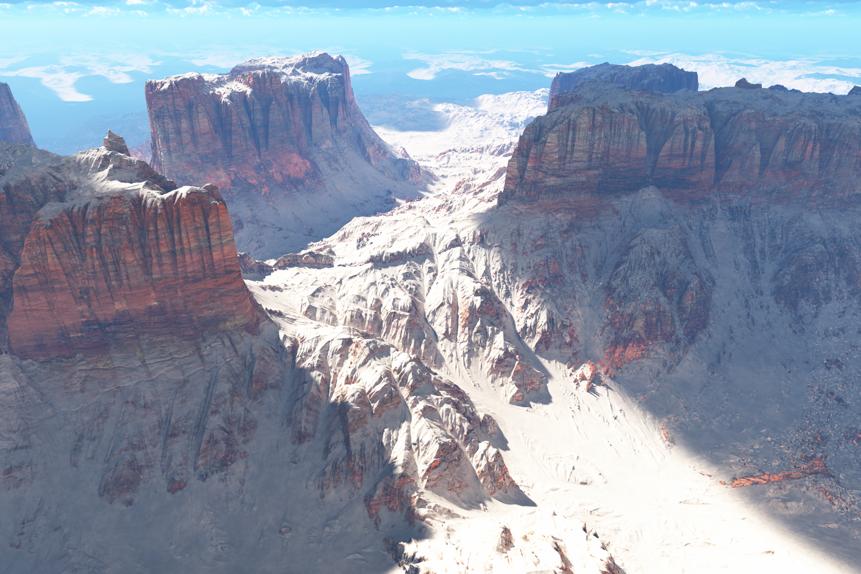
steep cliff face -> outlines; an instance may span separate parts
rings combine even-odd
[[[14,98],[10,88],[7,84],[0,82],[0,143],[6,143],[26,145],[33,145],[33,141],[27,121],[20,107]]]
[[[3,316],[10,350],[19,356],[42,359],[101,349],[138,334],[170,333],[176,335],[254,327],[258,321],[254,305],[242,281],[227,209],[216,189],[177,188],[143,162],[103,147],[69,159],[18,149],[7,173],[3,175],[4,199],[0,206],[4,252],[2,276],[5,306],[9,316]]]
[[[411,196],[421,175],[416,163],[397,155],[373,132],[355,102],[347,62],[322,52],[293,58],[268,58],[248,61],[224,75],[190,74],[147,83],[146,96],[152,129],[153,166],[178,182],[210,181],[222,188],[233,215],[240,248],[259,257],[276,257],[330,233],[354,215],[366,215],[392,205],[395,196]]]
[[[20,262],[20,253],[36,213],[45,204],[52,201],[61,201],[67,192],[72,188],[72,184],[63,178],[62,159],[45,152],[39,151],[32,147],[0,143],[0,229],[0,350],[8,349],[7,340],[6,319],[11,303],[12,278]]]
[[[564,93],[566,98],[526,129],[509,164],[503,202],[510,199],[530,201],[540,197],[557,200],[569,200],[592,206],[601,205],[613,194],[632,192],[652,184],[672,198],[702,198],[717,193],[727,195],[745,195],[762,200],[788,200],[799,197],[815,197],[821,202],[850,196],[861,190],[861,118],[861,105],[855,97],[793,92],[777,89],[724,88],[702,93],[683,91],[671,94],[619,89],[612,84],[601,89],[587,82]]]

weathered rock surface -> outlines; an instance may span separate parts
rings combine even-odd
[[[453,162],[481,146],[465,137],[459,148],[434,157],[453,175],[439,192],[378,217],[358,218],[332,237],[269,265],[243,257],[253,295],[270,316],[255,333],[233,328],[192,337],[146,332],[100,353],[50,361],[22,361],[0,354],[0,516],[0,560],[9,571],[283,571],[285,564],[301,565],[302,572],[387,571],[395,565],[408,572],[514,571],[607,572],[666,572],[696,562],[705,571],[847,571],[830,558],[858,564],[860,452],[857,327],[861,311],[861,216],[844,192],[775,185],[800,200],[764,201],[759,187],[748,195],[709,184],[701,194],[695,169],[685,173],[685,188],[616,185],[616,193],[590,192],[579,205],[542,192],[536,175],[534,197],[497,202],[506,160],[495,152],[455,169]],[[85,181],[116,189],[149,179],[139,190],[173,189],[145,167],[102,151],[73,160]],[[660,96],[639,91],[642,102],[677,97],[691,122],[700,117],[683,92]],[[827,560],[780,532],[798,525],[798,537],[829,551]],[[617,163],[641,171],[635,153]],[[75,226],[91,220],[65,210]],[[499,543],[504,526],[514,543]],[[640,120],[615,124],[634,131]]]
[[[131,156],[129,149],[123,137],[120,136],[109,130],[105,137],[104,136],[102,147],[109,151],[116,152],[127,156]]]
[[[658,93],[673,93],[683,91],[697,92],[698,86],[698,76],[696,72],[688,72],[670,64],[629,66],[605,63],[566,73],[558,73],[552,81],[550,93],[549,110],[569,103],[579,89],[590,85],[599,89],[618,88],[632,91]]]
[[[4,200],[0,205],[4,251],[2,280],[5,308],[9,310],[4,322],[11,351],[22,357],[42,359],[69,355],[79,351],[96,351],[143,333],[195,336],[201,332],[254,328],[258,321],[256,308],[242,280],[227,209],[217,191],[186,187],[178,189],[144,163],[117,151],[123,145],[100,148],[69,159],[33,152],[28,155],[19,149],[12,153],[20,155],[2,177]]]
[[[745,490],[738,508],[754,508],[847,564],[857,564],[861,482],[857,419],[859,358],[854,337],[861,312],[859,206],[854,198],[852,168],[857,160],[857,113],[847,97],[731,88],[703,94],[684,92],[665,94],[584,88],[577,102],[555,109],[525,130],[538,139],[524,165],[534,187],[513,185],[515,192],[534,191],[496,204],[499,179],[492,162],[477,176],[468,165],[446,191],[379,217],[357,220],[313,248],[331,258],[330,266],[287,266],[253,287],[257,297],[292,321],[374,334],[454,380],[474,398],[496,406],[493,414],[510,442],[505,462],[520,484],[541,484],[549,473],[587,498],[616,472],[635,477],[629,465],[660,452],[691,453],[716,467],[698,474],[725,492],[733,477],[784,476],[792,478]],[[759,557],[734,555],[736,542],[725,543],[732,551],[706,561],[715,572],[749,568]],[[616,533],[613,553],[629,571],[653,569],[655,562],[622,551]],[[665,467],[633,480],[632,504],[641,504],[649,479],[663,484]],[[645,437],[625,419],[643,408],[653,418]],[[621,532],[639,520],[636,513],[619,507]],[[822,164],[808,156],[796,163],[793,149],[818,150]],[[829,472],[795,472],[821,457]],[[677,126],[676,120],[685,129],[676,128],[661,145],[661,125]],[[679,502],[679,508],[703,502],[698,494]],[[603,461],[623,450],[618,469]],[[606,146],[589,156],[589,137]],[[652,149],[656,166],[651,180],[646,166]],[[762,175],[748,163],[764,155]],[[518,420],[513,412],[525,403],[529,414]],[[582,437],[552,449],[561,436]],[[499,526],[493,525],[491,547],[497,547]],[[651,517],[639,533],[650,538]],[[819,558],[822,569],[844,571]],[[704,161],[689,160],[691,146]],[[691,522],[679,522],[686,538]],[[524,464],[524,449],[536,454]],[[582,465],[601,465],[593,474]],[[713,144],[699,143],[709,133]]]
[[[393,205],[394,196],[411,196],[421,175],[416,163],[396,155],[371,129],[355,102],[347,61],[321,52],[293,58],[267,58],[248,61],[224,75],[189,74],[147,83],[146,96],[152,130],[153,167],[179,182],[212,181],[223,191],[233,215],[239,247],[257,257],[276,257],[329,234],[355,215],[366,215]]]
[[[746,89],[761,89],[763,84],[759,83],[752,83],[745,78],[740,78],[735,84],[735,88]]]
[[[33,145],[33,141],[27,121],[20,107],[14,98],[10,88],[7,84],[0,82],[0,143],[6,143],[26,145]]]
[[[582,208],[599,208],[615,194],[634,192],[651,184],[669,196],[683,201],[717,195],[748,196],[762,201],[788,201],[798,197],[815,198],[819,203],[854,196],[861,188],[861,103],[845,96],[737,88],[718,89],[707,92],[680,91],[672,94],[645,93],[611,88],[599,89],[587,84],[570,92],[572,103],[555,107],[548,114],[532,123],[525,131],[508,166],[505,190],[500,200],[532,201],[539,197],[578,202]]]

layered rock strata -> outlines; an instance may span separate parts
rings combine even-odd
[[[855,195],[861,188],[861,104],[854,97],[737,87],[700,92],[679,90],[667,95],[647,81],[620,89],[614,82],[600,88],[588,81],[562,92],[564,81],[557,79],[557,94],[548,114],[532,123],[523,134],[509,164],[502,201],[514,200],[531,201],[538,197],[579,202],[584,207],[598,207],[617,194],[637,191],[650,185],[677,199],[705,198],[716,193],[781,201],[801,196],[822,202]]]
[[[352,216],[369,214],[392,205],[395,196],[413,194],[421,174],[415,162],[394,153],[372,130],[359,109],[352,90],[349,68],[344,58],[318,53],[292,58],[264,58],[245,62],[224,75],[189,74],[146,83],[146,96],[152,130],[153,167],[179,182],[211,181],[224,192],[235,221],[239,247],[257,257],[276,257],[332,232]]]
[[[3,290],[7,315],[4,322],[10,350],[19,356],[42,359],[101,349],[141,333],[195,336],[201,332],[254,327],[258,321],[256,308],[243,282],[226,207],[216,188],[176,187],[143,162],[129,157],[122,138],[112,137],[107,146],[68,159],[15,149],[10,167],[2,179],[4,201],[0,205],[4,253]]]

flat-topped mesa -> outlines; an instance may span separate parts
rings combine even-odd
[[[9,253],[10,270],[0,277],[8,317],[0,316],[0,332],[6,331],[8,350],[23,358],[46,359],[99,351],[133,337],[166,335],[195,338],[206,332],[256,328],[260,315],[242,279],[227,206],[215,188],[176,187],[145,164],[107,147],[88,151],[71,158],[53,157],[12,170],[0,181],[6,193],[40,192],[29,209],[7,214],[16,205],[0,202],[0,220],[14,216],[22,232],[9,237],[14,253]]]
[[[505,188],[499,201],[543,198],[580,200],[594,206],[616,195],[654,186],[669,196],[683,200],[709,197],[715,194],[746,195],[757,200],[787,200],[815,197],[818,202],[833,201],[861,192],[861,98],[775,89],[752,89],[748,86],[716,89],[705,92],[682,90],[671,93],[633,91],[589,82],[573,90],[570,100],[537,119],[525,130],[508,165]]]
[[[274,257],[304,246],[310,239],[294,240],[287,235],[313,229],[311,241],[334,231],[327,218],[337,218],[341,225],[354,215],[367,215],[392,204],[391,194],[405,184],[419,180],[420,172],[414,161],[399,156],[373,131],[356,104],[346,59],[321,53],[289,58],[260,58],[238,65],[225,75],[188,74],[146,83],[146,96],[152,132],[153,166],[176,182],[211,181],[223,190],[235,220],[240,247],[258,257]],[[301,201],[279,204],[286,197],[294,198],[296,192],[304,192]],[[345,197],[321,205],[322,197],[340,194]],[[357,212],[347,212],[346,204],[355,204]],[[306,203],[314,206],[305,213],[301,211]],[[265,211],[275,213],[269,219]]]
[[[698,76],[696,72],[689,72],[670,64],[650,64],[639,66],[616,65],[604,63],[570,72],[557,74],[552,81],[549,99],[549,111],[575,100],[578,90],[590,85],[598,87],[613,87],[633,91],[657,93],[673,93],[683,91],[697,92],[698,88]]]
[[[10,88],[7,84],[0,82],[0,142],[24,145],[34,145],[30,130],[26,119],[20,107],[14,98]]]

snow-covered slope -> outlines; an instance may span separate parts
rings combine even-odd
[[[449,118],[448,128],[435,134],[377,130],[441,178],[434,194],[381,216],[357,219],[310,249],[333,263],[325,268],[290,266],[249,285],[284,330],[300,338],[345,328],[357,336],[378,338],[419,358],[465,390],[480,411],[492,414],[506,440],[502,451],[511,474],[530,502],[487,502],[479,510],[451,507],[457,518],[431,512],[432,536],[405,546],[419,571],[560,571],[558,545],[579,572],[576,559],[595,554],[584,543],[594,531],[619,564],[630,572],[852,572],[858,557],[857,454],[839,437],[828,450],[828,472],[804,457],[827,451],[805,444],[818,433],[843,432],[857,415],[858,391],[847,387],[846,373],[829,382],[816,361],[835,355],[847,371],[856,369],[845,340],[825,337],[819,327],[805,333],[760,293],[738,291],[737,281],[752,281],[738,266],[749,265],[750,249],[740,238],[766,214],[740,219],[730,207],[698,222],[648,188],[603,217],[519,205],[496,208],[509,149],[528,117],[542,112],[545,93],[480,98],[475,107],[441,105],[436,109]],[[695,343],[647,353],[621,372],[602,361],[609,334],[603,326],[604,290],[618,279],[620,257],[628,252],[628,286],[648,288],[652,265],[691,265],[684,249],[693,225],[714,243],[715,318]],[[505,553],[489,548],[504,526],[510,530],[514,546]],[[638,250],[678,258],[670,263],[633,262]],[[770,485],[742,487],[763,479],[732,480],[768,471],[780,479]],[[820,394],[836,393],[848,404],[845,410],[821,404]],[[793,222],[794,214],[777,210],[770,217]],[[816,230],[815,223],[796,223],[799,229]]]
[[[99,356],[35,362],[0,354],[0,515],[0,559],[9,571],[366,572],[534,572],[589,573],[858,572],[858,413],[857,303],[842,274],[817,262],[850,261],[835,246],[854,245],[856,214],[800,213],[787,207],[708,204],[693,213],[648,187],[619,200],[606,212],[569,211],[558,205],[497,204],[511,150],[530,118],[545,111],[547,91],[482,97],[473,106],[438,105],[447,127],[439,132],[376,131],[438,176],[428,195],[382,215],[354,219],[334,235],[255,271],[265,277],[245,282],[269,318],[254,332],[235,330],[190,337],[151,336]],[[678,286],[670,322],[650,319],[658,283]],[[818,288],[819,308],[785,288],[776,301],[771,286],[791,285],[799,272]],[[656,333],[662,337],[648,349],[618,335]],[[707,291],[710,319],[692,323]],[[697,324],[696,337],[677,334],[678,324]],[[607,316],[625,318],[617,329]]]

